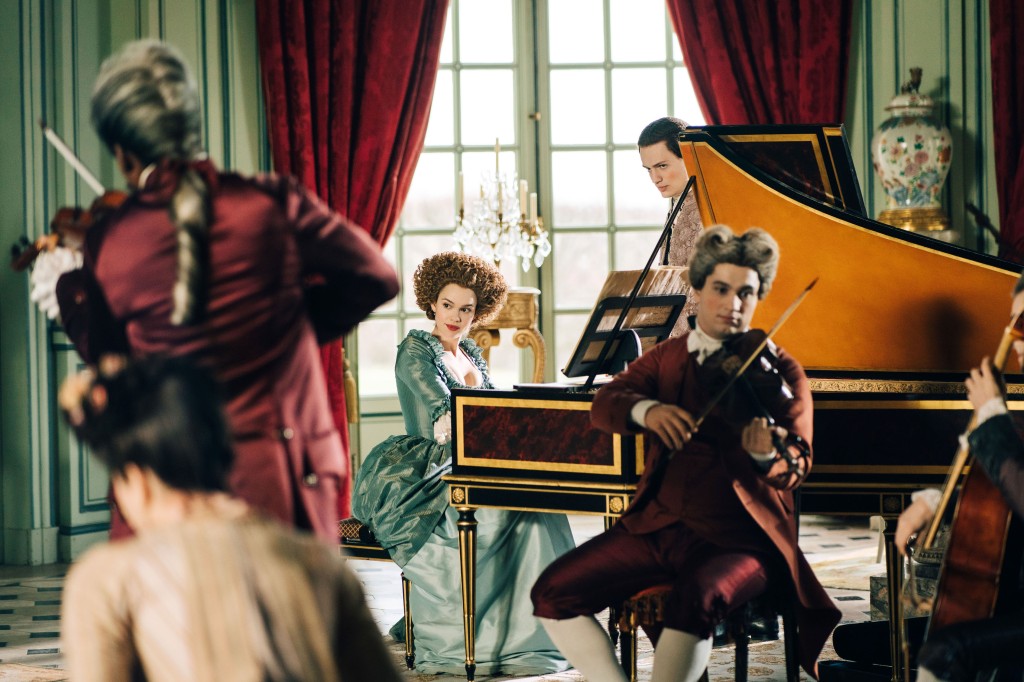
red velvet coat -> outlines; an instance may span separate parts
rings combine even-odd
[[[792,490],[798,483],[795,478],[781,473],[785,466],[781,461],[766,475],[755,466],[734,433],[721,440],[720,452],[737,498],[781,555],[792,579],[800,605],[798,615],[801,664],[810,674],[815,674],[817,657],[840,615],[816,578],[798,546]],[[616,434],[638,430],[629,418],[632,407],[642,399],[654,399],[664,403],[679,404],[680,396],[687,393],[683,384],[694,380],[697,364],[691,360],[686,335],[663,342],[643,355],[596,394],[591,413],[594,426]],[[656,517],[651,492],[656,486],[651,486],[653,473],[662,469],[660,461],[670,453],[654,433],[646,433],[646,464],[634,501],[624,514],[623,521],[631,532],[649,532],[667,524],[663,509]],[[778,369],[792,387],[795,397],[785,415],[774,415],[780,425],[810,441],[812,432],[812,403],[807,379],[798,362],[780,349]],[[710,428],[715,420],[713,414],[704,425]],[[685,459],[685,448],[674,456]]]
[[[196,165],[212,185],[213,221],[210,232],[210,277],[206,319],[195,325],[178,327],[171,325],[172,290],[177,268],[176,232],[168,216],[167,203],[177,183],[177,169],[163,165],[111,216],[89,231],[84,249],[85,267],[62,276],[57,289],[64,328],[84,359],[91,363],[106,353],[190,355],[213,370],[225,387],[228,415],[237,447],[230,483],[234,492],[253,505],[286,522],[312,529],[326,540],[336,541],[336,499],[340,480],[348,475],[347,458],[332,420],[317,343],[343,334],[398,291],[396,275],[365,231],[341,218],[292,180],[269,176],[250,178],[215,171],[209,163]]]

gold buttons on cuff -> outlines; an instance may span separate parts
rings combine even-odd
[[[319,480],[317,474],[311,473],[304,476],[302,480],[304,485],[308,487],[313,487],[317,485]]]
[[[280,432],[281,438],[285,440],[291,440],[294,436],[294,432],[292,428],[288,427],[283,427]]]

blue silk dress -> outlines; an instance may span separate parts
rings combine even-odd
[[[371,451],[357,473],[353,495],[353,514],[370,527],[412,584],[411,601],[417,672],[463,674],[465,660],[459,551],[456,524],[458,513],[449,507],[447,484],[440,478],[451,471],[451,445],[436,442],[433,424],[450,412],[450,388],[464,388],[443,362],[443,349],[438,339],[421,330],[412,330],[399,346],[396,364],[397,386],[407,434],[388,438]],[[549,563],[575,545],[565,515],[482,509],[475,512],[478,521],[476,591],[476,661],[478,674],[534,675],[564,670],[569,666],[532,613],[530,591],[537,577]],[[459,345],[482,373],[484,388],[493,388],[479,348],[468,338]]]

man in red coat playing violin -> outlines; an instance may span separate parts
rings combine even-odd
[[[812,430],[812,404],[807,380],[798,362],[778,348],[778,372],[793,391],[770,427],[764,418],[738,417],[716,407],[698,427],[696,420],[713,395],[710,368],[725,350],[722,343],[748,330],[758,301],[769,292],[778,265],[778,246],[768,233],[756,228],[736,237],[728,227],[716,226],[702,234],[690,263],[690,281],[699,306],[691,332],[657,345],[596,394],[591,419],[599,429],[615,433],[644,431],[647,438],[646,465],[634,500],[616,526],[555,561],[539,578],[532,592],[536,612],[563,653],[590,681],[626,680],[609,641],[592,615],[650,586],[671,581],[675,589],[667,599],[663,629],[654,654],[653,682],[697,681],[708,664],[714,627],[732,611],[771,588],[797,601],[801,665],[815,675],[816,659],[840,615],[816,579],[798,546],[792,492],[806,476],[811,466],[810,447],[798,447],[798,437],[809,444]]]
[[[979,672],[1024,663],[1024,651],[1020,646],[1024,638],[1024,614],[1011,612],[991,618],[957,623],[929,632],[918,654],[918,682],[974,680]],[[1000,490],[1018,522],[1024,518],[1024,445],[1007,408],[1003,384],[990,358],[986,357],[978,368],[973,369],[966,381],[968,397],[975,410],[975,427],[968,436],[970,452],[989,478]],[[939,490],[929,489],[915,493],[913,502],[899,517],[895,541],[900,551],[904,554],[911,536],[931,524],[941,494]],[[1024,311],[1024,274],[1013,288],[1012,313],[1014,318]],[[1011,345],[1020,365],[1024,369],[1024,340],[1018,339]]]
[[[395,273],[368,234],[333,211],[289,178],[266,176],[252,178],[217,170],[201,150],[201,110],[195,80],[180,54],[167,43],[136,40],[104,62],[92,94],[92,121],[132,190],[127,200],[87,231],[80,267],[59,276],[54,294],[33,292],[34,298],[57,305],[64,329],[86,362],[95,363],[104,354],[188,356],[214,374],[224,388],[236,456],[230,476],[231,491],[266,514],[335,542],[339,485],[348,475],[347,457],[332,418],[317,344],[344,334],[399,290]],[[114,509],[112,537],[128,532]]]

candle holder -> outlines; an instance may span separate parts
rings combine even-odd
[[[519,180],[515,175],[501,172],[498,160],[500,145],[496,142],[495,148],[496,156],[495,171],[482,174],[478,199],[467,215],[463,201],[463,181],[460,172],[457,199],[458,206],[454,239],[462,251],[488,259],[500,264],[502,260],[519,259],[525,273],[532,263],[539,268],[552,250],[542,219],[537,216],[537,194],[528,192],[527,180]]]

